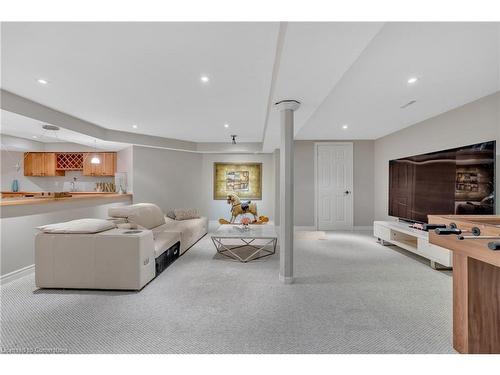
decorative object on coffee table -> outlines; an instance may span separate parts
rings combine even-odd
[[[249,214],[253,215],[254,219],[253,224],[260,224],[268,222],[270,220],[265,216],[257,217],[257,205],[250,201],[242,202],[236,194],[232,193],[227,195],[227,202],[231,207],[231,218],[229,222],[224,219],[219,219],[219,224],[225,224],[234,223],[238,217],[238,216],[242,215]]]
[[[245,230],[249,230],[249,225],[251,222],[251,220],[247,217],[243,217],[241,220],[242,228]]]
[[[237,194],[232,193],[227,195],[227,202],[231,207],[231,222],[232,224],[239,215],[248,214],[246,213],[253,215],[255,221],[257,221],[257,205],[249,201],[242,202]]]
[[[256,226],[249,226],[249,230],[243,230],[237,225],[221,225],[211,238],[218,253],[227,257],[244,263],[275,254],[277,242],[277,237],[274,225]],[[241,254],[244,249],[250,249],[251,253],[248,255]]]

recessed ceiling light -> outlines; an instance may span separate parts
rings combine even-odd
[[[35,135],[31,136],[36,139],[37,138],[39,138]]]
[[[136,129],[139,127],[136,125],[132,125],[132,128]]]
[[[227,124],[224,124],[224,127],[227,128],[229,127],[229,124],[225,123]]]
[[[36,81],[39,83],[45,85],[49,82],[48,81],[44,79],[41,78]]]
[[[206,83],[210,82],[209,81],[209,77],[205,75],[202,75],[200,78],[201,82]]]
[[[409,83],[407,84],[413,84],[417,82],[418,80],[418,78],[416,77],[413,77],[409,78],[407,82]]]
[[[348,125],[347,124],[343,124],[345,125],[342,125],[342,129],[345,129],[343,130],[348,129]]]

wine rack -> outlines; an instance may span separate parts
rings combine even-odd
[[[57,153],[56,158],[56,169],[59,170],[71,171],[72,170],[83,170],[84,153]]]

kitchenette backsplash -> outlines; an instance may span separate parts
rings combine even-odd
[[[96,191],[96,183],[114,183],[114,177],[101,177],[83,176],[81,171],[67,171],[65,176],[57,177],[24,177],[30,180],[34,184],[39,186],[41,191],[72,191],[72,183],[76,176],[76,191]],[[22,182],[20,182],[20,190],[27,191],[22,186]]]
[[[18,172],[13,168],[2,168],[1,191],[12,191],[12,182],[15,178],[18,182],[18,191],[25,191],[33,192],[40,191],[71,191],[72,187],[73,177],[76,177],[76,191],[86,191],[91,192],[96,190],[96,183],[115,183],[115,177],[101,177],[83,176],[81,171],[67,171],[65,176],[47,177],[28,177],[23,175],[22,170]]]
[[[9,152],[1,151],[1,191],[12,191],[13,181],[17,179],[18,191],[38,192],[37,191],[72,191],[72,183],[76,176],[76,191],[86,191],[91,192],[96,191],[96,183],[115,183],[115,177],[95,176],[84,176],[81,171],[66,171],[65,176],[37,177],[24,176],[23,169],[23,158],[24,154],[21,152]]]

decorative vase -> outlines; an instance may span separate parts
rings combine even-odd
[[[241,220],[242,229],[244,230],[248,230],[250,229],[249,225],[251,221],[250,220],[249,218],[245,217],[244,216]]]
[[[18,192],[19,190],[19,184],[17,179],[14,179],[11,186],[12,192]]]

